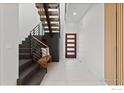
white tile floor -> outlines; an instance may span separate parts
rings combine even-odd
[[[51,63],[48,65],[48,72],[45,76],[42,82],[41,81],[41,85],[104,85],[106,84],[102,81],[98,80],[98,78],[90,72],[84,64],[83,62],[80,62],[76,60],[66,60],[66,61],[55,63],[57,62]]]

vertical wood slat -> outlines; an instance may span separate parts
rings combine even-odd
[[[116,72],[117,76],[117,85],[120,84],[120,60],[119,62],[120,58],[119,59],[120,55],[119,50],[120,49],[120,45],[119,41],[120,37],[119,39],[120,26],[120,21],[119,23],[120,19],[120,8],[118,3],[117,6],[117,74]]]
[[[121,71],[122,67],[122,51],[121,53],[122,49],[122,34],[121,36],[122,30],[122,5],[120,3],[120,86],[122,83],[122,69]]]
[[[124,63],[124,48],[123,50],[124,46],[124,3],[122,6],[122,19],[123,17],[122,22],[123,20],[122,27],[122,31],[123,29],[122,36],[123,34],[122,39],[122,50],[123,52],[122,59],[123,57],[122,62],[123,60],[122,69],[123,77],[122,75],[123,78],[122,83],[124,86],[124,65],[123,67]]]
[[[123,85],[123,74],[124,76],[123,69],[123,52],[124,54],[123,49],[123,4],[117,4],[117,85]]]
[[[121,25],[122,23],[121,28],[121,85],[123,85],[123,77],[124,79],[123,74],[124,74],[123,71],[123,61],[124,63],[123,58],[123,52],[124,54],[123,49],[123,31],[124,33],[123,26],[123,17],[124,19],[123,12],[123,4],[121,4],[121,12],[122,10],[121,15]]]
[[[122,74],[123,71],[122,70],[123,66],[122,68],[123,64],[123,60],[122,62],[123,56],[122,58],[123,53],[122,48],[123,50],[122,43],[122,36],[123,38],[122,33],[123,31],[122,26],[123,22],[122,18],[123,20],[122,11],[123,13],[122,8],[123,4],[121,3],[120,7],[121,5],[121,21],[120,19],[121,23],[121,31],[120,36],[121,40],[120,38],[121,46],[120,44],[121,48],[120,46],[121,51],[120,49],[121,55],[120,59],[121,57],[121,64],[120,68],[121,72],[121,80],[119,81],[121,81],[120,85],[122,85],[123,77],[123,72]]]
[[[105,81],[110,85],[116,85],[116,4],[105,4]]]
[[[116,34],[116,41],[117,39],[116,44],[116,48],[117,54],[116,52],[117,57],[116,55],[117,58],[116,63],[116,82],[117,86],[118,84],[119,80],[118,82],[119,78],[118,76],[119,72],[118,67],[119,66],[118,59],[119,55],[118,48],[119,47],[118,44],[119,46],[118,39],[119,39],[118,36],[119,24],[118,17],[117,17],[119,13],[119,11],[117,11],[118,9],[119,7],[116,3],[116,12],[117,12],[116,17],[117,22],[116,25],[117,26],[116,29],[117,27],[116,31],[117,29]]]

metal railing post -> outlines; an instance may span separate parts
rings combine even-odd
[[[40,23],[38,26],[38,35],[40,35]]]

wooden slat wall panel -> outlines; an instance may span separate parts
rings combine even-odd
[[[105,4],[105,78],[106,82],[110,85],[116,85],[116,4]]]
[[[105,80],[106,80],[108,84],[113,85],[124,85],[124,65],[123,67],[124,63],[124,4],[120,3],[122,4],[105,4]]]

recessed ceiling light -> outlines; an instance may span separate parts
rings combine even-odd
[[[73,15],[77,15],[77,13],[75,12],[73,12]]]

